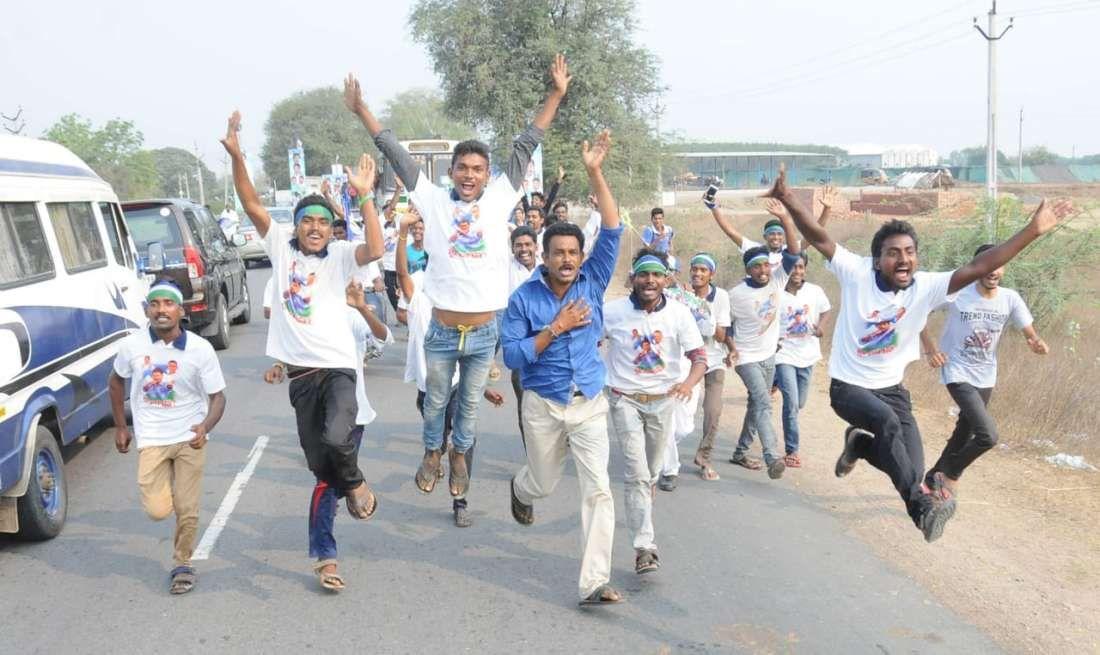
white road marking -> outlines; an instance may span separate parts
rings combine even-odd
[[[256,440],[249,454],[248,460],[245,466],[236,476],[211,522],[205,531],[192,556],[192,560],[207,560],[238,501],[246,485],[253,474],[259,460],[269,440],[269,436],[261,435]]]

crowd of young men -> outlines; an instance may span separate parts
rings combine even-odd
[[[249,179],[237,135],[241,116],[232,114],[223,144],[232,162],[235,188],[272,261],[272,279],[263,299],[269,322],[266,353],[276,361],[263,377],[272,384],[287,380],[300,444],[315,482],[308,511],[308,548],[320,586],[335,592],[346,587],[338,568],[334,521],[339,498],[355,519],[370,520],[380,505],[357,463],[364,429],[377,417],[366,395],[364,359],[393,341],[380,300],[368,297],[385,289],[399,322],[408,326],[405,381],[416,383],[424,452],[412,478],[426,495],[447,476],[456,527],[471,526],[468,501],[481,398],[499,407],[505,399],[486,385],[498,349],[510,369],[525,460],[510,482],[511,515],[523,526],[535,522],[535,503],[553,493],[571,452],[580,486],[582,543],[578,591],[581,604],[616,603],[623,595],[610,584],[615,512],[608,471],[612,437],[625,460],[624,500],[636,574],[651,573],[661,566],[654,525],[654,490],[674,491],[679,473],[679,442],[694,431],[696,409],[702,399],[704,430],[693,460],[705,482],[720,478],[711,463],[721,415],[725,368],[732,366],[744,384],[749,402],[730,462],[780,478],[786,469],[801,467],[799,422],[831,306],[821,288],[807,281],[803,240],[823,255],[842,290],[829,364],[831,407],[849,424],[834,474],[843,478],[863,459],[889,476],[913,521],[929,542],[939,537],[955,511],[960,474],[997,441],[987,406],[996,376],[996,347],[1006,322],[1022,329],[1033,352],[1047,354],[1020,295],[999,285],[1007,262],[1071,211],[1069,203],[1041,204],[1026,227],[1003,244],[982,246],[968,265],[944,274],[918,271],[918,237],[910,224],[894,220],[883,224],[872,240],[870,258],[856,255],[834,241],[825,228],[833,195],[826,194],[819,219],[790,191],[782,170],[769,194],[762,244],[744,238],[708,195],[704,199],[718,226],[741,249],[744,278],[727,292],[713,284],[720,259],[707,251],[690,256],[686,285],[675,279],[680,267],[672,252],[675,233],[657,207],[629,266],[629,295],[605,302],[625,229],[602,169],[613,145],[607,130],[580,148],[595,210],[584,229],[569,221],[567,206],[559,200],[548,217],[542,194],[524,194],[524,173],[572,80],[561,54],[550,65],[551,90],[494,178],[488,148],[476,140],[456,145],[451,165],[452,190],[435,185],[366,106],[354,75],[345,80],[344,104],[359,118],[410,195],[410,211],[398,216],[399,186],[378,217],[374,201],[376,164],[365,154],[348,177],[363,219],[362,240],[348,241],[345,212],[322,194],[300,200],[289,228],[273,223]],[[150,328],[121,342],[110,387],[120,453],[132,444],[122,403],[129,378],[142,504],[153,519],[177,515],[171,593],[187,593],[198,579],[191,561],[207,435],[225,412],[224,380],[210,344],[181,329],[182,295],[170,282],[156,282],[147,297]],[[919,341],[960,409],[958,424],[938,462],[926,472],[920,435],[902,379],[907,364],[920,357]],[[929,313],[946,309],[948,325],[938,348],[925,328]],[[774,389],[783,396],[781,455],[771,405]],[[763,463],[747,454],[755,438],[762,443]],[[565,177],[561,168],[548,202],[552,202]]]

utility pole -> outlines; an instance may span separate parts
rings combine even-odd
[[[182,198],[184,197],[183,190],[182,174],[177,173],[177,197]]]
[[[974,27],[988,43],[987,134],[987,161],[986,165],[987,187],[987,195],[992,202],[990,212],[987,218],[987,224],[992,232],[993,226],[993,218],[996,211],[997,189],[997,157],[996,134],[996,43],[1014,26],[1012,17],[1008,26],[998,34],[996,24],[997,13],[996,0],[992,0],[992,7],[988,14],[988,32],[979,27],[977,17],[974,18]]]
[[[199,155],[199,151],[197,141],[194,143],[196,162],[196,170],[198,181],[200,197],[200,205],[206,206],[204,187],[202,165]]]
[[[1019,117],[1019,133],[1018,156],[1017,183],[1023,183],[1023,177],[1022,170],[1023,168],[1023,143],[1022,134],[1024,117],[1023,108],[1021,105]]]

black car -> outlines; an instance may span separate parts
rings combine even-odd
[[[154,276],[171,278],[180,288],[183,294],[188,328],[209,340],[215,349],[222,350],[230,346],[229,324],[246,324],[250,319],[250,301],[244,264],[234,245],[225,236],[215,219],[207,208],[191,201],[180,199],[159,199],[124,202],[122,206],[126,221],[139,254],[139,268],[149,276],[153,271],[148,269],[150,244],[161,244],[155,250],[163,253],[163,270],[157,270]],[[243,237],[235,236],[235,240],[243,241]]]

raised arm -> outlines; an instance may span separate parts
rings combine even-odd
[[[241,120],[239,111],[234,111],[228,120],[226,136],[220,141],[231,159],[234,187],[245,212],[249,216],[261,238],[265,237],[271,225],[271,219],[249,177],[243,154],[240,147],[238,134]]]
[[[604,130],[597,137],[594,144],[590,145],[588,141],[582,142],[582,159],[589,178],[589,183],[601,215],[603,228],[614,229],[620,226],[620,217],[616,202],[602,172],[602,165],[610,149],[612,144],[609,130]]]
[[[385,129],[372,113],[363,99],[359,82],[353,74],[349,74],[344,82],[344,102],[349,111],[356,115],[372,137],[376,145],[393,167],[397,176],[409,191],[415,190],[420,171],[419,167],[409,153],[400,144],[391,130]]]
[[[765,196],[776,199],[783,204],[797,228],[811,245],[825,256],[830,262],[836,250],[836,244],[825,228],[820,225],[814,219],[811,211],[804,206],[787,185],[785,167],[781,165],[777,178],[772,188]],[[790,241],[788,236],[788,246]]]
[[[547,210],[553,212],[553,207],[562,184],[565,178],[565,171],[563,166],[559,165],[558,168],[558,175],[554,182],[551,186],[546,196],[545,207],[550,208]]]
[[[393,221],[394,214],[395,214],[397,205],[400,199],[401,192],[403,191],[403,185],[399,178],[396,182],[394,192],[389,202],[385,206],[383,210],[386,221],[389,222]]]
[[[790,215],[781,203],[773,198],[767,198],[765,203],[768,213],[778,219],[783,227],[786,244],[786,251],[791,255],[798,256],[801,252],[801,247],[799,238],[793,222]]]
[[[380,340],[385,340],[388,333],[388,330],[384,323],[375,316],[374,309],[365,299],[365,291],[362,284],[352,279],[345,288],[345,299],[347,305],[358,312],[365,321],[373,336]]]
[[[722,215],[721,211],[716,201],[709,201],[704,198],[704,205],[708,207],[711,211],[712,215],[719,227],[727,236],[731,240],[741,249],[744,237],[733,225],[729,219]]]
[[[831,216],[831,210],[839,195],[834,186],[824,186],[822,197],[819,200],[822,206],[822,212],[818,219],[818,225],[825,228]]]
[[[342,201],[338,201],[333,195],[331,186],[327,179],[322,182],[321,192],[324,198],[329,202],[333,209],[335,215],[340,219],[348,220],[345,214]]]
[[[531,125],[515,139],[511,157],[505,170],[513,189],[519,190],[522,186],[528,164],[535,150],[541,142],[545,130],[549,128],[566,93],[571,79],[564,56],[559,53],[555,57],[550,69],[552,86]]]
[[[356,261],[359,266],[363,266],[382,257],[384,249],[381,227],[373,200],[373,187],[376,174],[376,165],[373,159],[364,152],[361,156],[355,173],[346,165],[344,169],[350,184],[356,189],[360,204],[360,210],[364,225],[364,243],[359,244],[356,249]]]
[[[953,293],[1005,265],[1031,243],[1056,227],[1059,222],[1073,211],[1073,203],[1067,199],[1051,202],[1043,199],[1032,215],[1028,224],[1006,241],[981,253],[967,264],[954,271],[949,284],[948,292]]]
[[[395,267],[401,292],[407,303],[411,299],[414,292],[414,285],[408,269],[407,240],[409,229],[420,219],[416,214],[409,212],[403,216],[399,226],[395,256]]]

